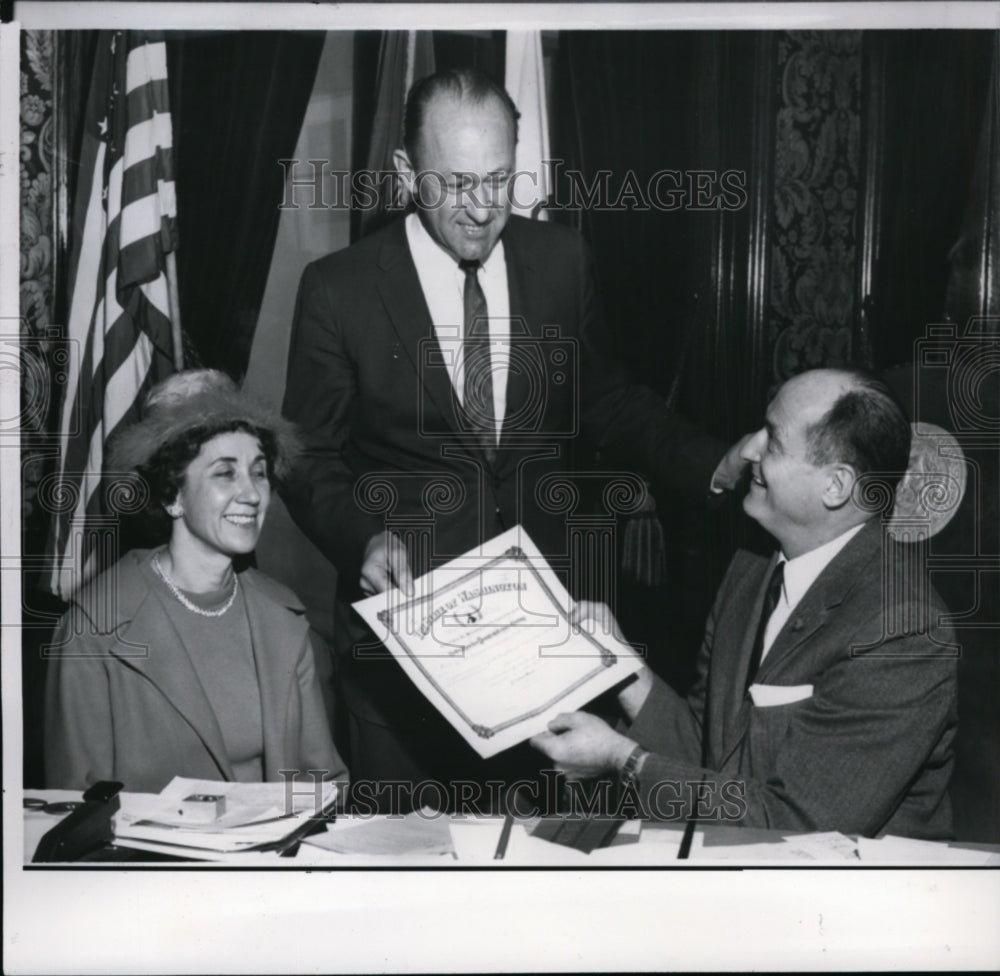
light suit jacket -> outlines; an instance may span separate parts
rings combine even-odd
[[[63,618],[49,650],[45,728],[46,779],[48,787],[83,789],[100,780],[118,780],[130,791],[159,792],[175,775],[220,780],[234,779],[218,722],[187,651],[170,621],[146,551],[135,550],[88,586]],[[301,769],[300,782],[312,783],[306,769],[326,770],[325,778],[346,780],[346,768],[334,747],[316,673],[312,643],[302,604],[290,590],[251,568],[240,573],[260,687],[264,748],[264,776],[267,781],[280,781],[279,769]]]
[[[690,816],[697,801],[699,818],[759,827],[795,830],[834,830],[871,836],[884,833],[927,838],[951,837],[951,810],[946,790],[953,763],[953,744],[957,723],[957,648],[952,631],[938,622],[945,609],[906,547],[884,539],[880,519],[874,518],[832,560],[795,608],[762,663],[754,682],[799,700],[758,706],[743,689],[768,579],[775,561],[740,551],[732,561],[709,619],[699,658],[697,682],[685,700],[659,680],[626,734],[652,751],[641,769],[638,788],[651,816],[669,819]]]

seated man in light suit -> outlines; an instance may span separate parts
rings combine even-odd
[[[907,465],[911,430],[901,409],[883,383],[861,371],[815,370],[786,381],[768,407],[765,425],[742,449],[752,468],[752,482],[743,508],[779,542],[780,550],[770,560],[741,550],[732,561],[706,626],[695,685],[685,699],[646,669],[618,695],[628,720],[617,731],[595,716],[581,712],[561,715],[531,742],[574,780],[618,772],[633,789],[644,813],[654,818],[707,820],[783,830],[833,830],[870,836],[883,833],[941,840],[951,835],[952,821],[947,791],[957,720],[956,648],[952,631],[938,624],[945,608],[904,549],[886,537],[882,520],[865,505],[865,474],[893,487]],[[578,605],[578,623],[606,612],[600,605]]]

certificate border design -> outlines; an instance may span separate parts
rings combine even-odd
[[[429,594],[404,603],[394,610],[383,610],[378,613],[378,619],[388,628],[408,657],[451,708],[473,732],[481,738],[488,739],[497,733],[543,713],[590,680],[604,668],[613,667],[618,661],[618,656],[584,631],[579,632],[600,652],[600,664],[556,695],[537,707],[496,725],[488,726],[477,723],[460,708],[422,664],[419,658],[400,634],[395,625],[398,614],[412,609],[469,582],[473,578],[507,560],[515,560],[521,563],[532,575],[559,614],[568,622],[566,613],[549,586],[521,547],[513,545],[502,553],[492,558],[482,567],[472,570]]]

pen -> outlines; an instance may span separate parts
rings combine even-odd
[[[677,859],[688,859],[693,840],[696,823],[693,816],[686,821],[680,847],[677,855]]]
[[[503,859],[507,848],[513,823],[513,815],[509,812],[505,815],[503,825],[494,856],[498,860]]]

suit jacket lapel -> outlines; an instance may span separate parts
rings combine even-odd
[[[806,593],[776,637],[760,668],[760,676],[764,681],[818,631],[824,626],[830,613],[842,603],[861,575],[861,567],[877,554],[880,547],[882,527],[879,519],[872,519],[834,558],[825,568]]]
[[[390,321],[423,386],[426,397],[432,402],[451,429],[458,429],[453,389],[416,270],[406,242],[404,221],[400,220],[391,226],[382,245],[379,257],[380,276],[377,280],[377,288]]]
[[[298,753],[297,744],[286,741],[287,716],[290,698],[290,685],[297,679],[293,669],[297,654],[275,654],[272,649],[294,643],[298,646],[307,639],[308,625],[303,616],[296,622],[298,627],[289,628],[290,613],[280,611],[275,604],[273,595],[267,596],[268,580],[249,569],[242,576],[259,685],[263,722],[265,779],[271,775]],[[289,604],[284,599],[280,602],[299,614],[304,615],[304,608],[301,603]]]
[[[501,464],[514,462],[509,449],[513,440],[528,432],[510,423],[536,395],[537,372],[529,367],[537,361],[535,353],[540,335],[535,319],[544,303],[544,296],[539,293],[544,283],[537,270],[536,263],[518,231],[517,218],[512,217],[504,233],[504,252],[508,284],[510,321],[510,353],[507,380],[505,421],[501,431],[499,460]],[[550,382],[541,362],[543,382]]]
[[[747,580],[744,600],[749,609],[747,616],[741,620],[743,625],[734,635],[717,634],[715,646],[719,646],[719,638],[731,640],[737,649],[730,665],[723,669],[719,677],[723,684],[721,693],[723,698],[724,734],[720,765],[724,765],[743,739],[749,717],[749,711],[745,688],[746,678],[769,579],[778,558],[776,552],[767,563],[760,563],[760,572]]]

